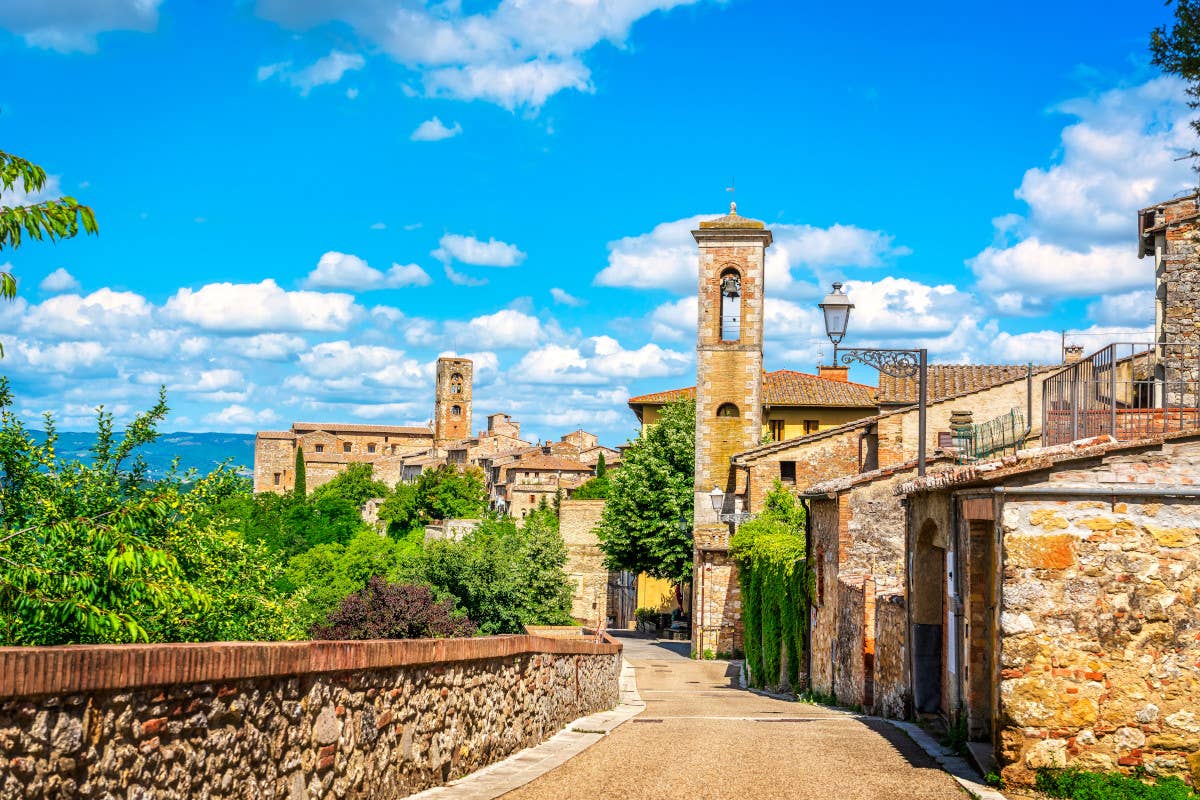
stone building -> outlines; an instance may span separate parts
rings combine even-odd
[[[1194,430],[1131,443],[1106,437],[1026,451],[998,462],[953,467],[902,483],[896,490],[906,501],[909,673],[916,712],[966,718],[971,738],[992,744],[1006,781],[1028,785],[1036,768],[1073,766],[1094,770],[1141,769],[1152,776],[1180,775],[1200,786],[1200,517],[1200,432]]]
[[[816,375],[785,369],[763,373],[761,436],[780,441],[831,428],[877,412],[875,387],[848,381],[848,368],[819,367]],[[653,393],[631,398],[628,402],[643,428],[656,422],[663,406],[671,401],[696,398],[696,386]]]
[[[433,430],[423,427],[297,422],[288,431],[262,431],[256,435],[255,450],[254,491],[282,493],[293,490],[295,483],[295,458],[297,448],[302,448],[304,457],[306,484],[309,492],[327,482],[354,463],[368,463],[373,465],[376,478],[390,485],[401,481],[404,457],[429,449],[433,442]]]
[[[610,575],[604,564],[596,532],[605,506],[605,500],[562,500],[559,510],[559,529],[567,549],[567,561],[565,568],[573,587],[572,616],[582,624],[594,626],[610,617],[607,606]]]
[[[741,638],[740,597],[735,567],[728,553],[732,526],[720,517],[744,506],[735,495],[735,477],[730,457],[751,447],[762,439],[764,406],[763,357],[763,300],[765,252],[773,240],[764,223],[739,216],[733,204],[728,215],[701,223],[692,233],[699,246],[694,523],[693,633],[692,644],[695,655],[729,653],[737,650]],[[726,507],[715,511],[709,496],[714,487],[725,492]]]
[[[446,442],[470,437],[472,429],[472,394],[473,362],[467,358],[441,357],[437,359],[436,370],[434,428],[435,446],[439,446]]]
[[[492,488],[495,507],[516,519],[523,519],[543,502],[552,503],[561,491],[563,497],[569,497],[571,492],[591,476],[593,468],[578,461],[545,454],[538,450],[534,450],[501,467],[498,481]]]

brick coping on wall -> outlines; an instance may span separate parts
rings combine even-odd
[[[219,682],[266,677],[338,672],[485,660],[530,654],[589,655],[619,654],[623,645],[605,634],[602,642],[577,638],[567,639],[525,635],[498,636],[452,639],[279,642],[228,642],[127,645],[78,645],[55,647],[0,647],[0,699],[53,694],[67,694],[162,685]]]

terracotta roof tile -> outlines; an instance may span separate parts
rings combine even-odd
[[[577,461],[544,454],[535,454],[523,457],[509,465],[509,469],[540,471],[571,471],[592,472],[592,467]]]
[[[981,390],[1024,378],[1027,371],[1026,365],[969,365],[929,365],[928,370],[928,398],[932,402],[953,396]],[[918,378],[897,378],[881,373],[879,378],[878,401],[880,405],[906,405],[916,403],[918,394]],[[1034,375],[1061,367],[1061,365],[1034,365]]]
[[[293,439],[295,434],[290,431],[260,431],[256,433],[257,438],[266,439]]]
[[[764,373],[765,387],[764,404],[769,405],[824,406],[870,407],[875,405],[875,388],[864,384],[834,380],[787,369]],[[682,399],[695,398],[695,386],[654,393],[632,398],[628,401],[630,405],[644,404],[649,405],[663,404]]]
[[[433,436],[433,432],[427,427],[375,425],[351,423],[319,423],[297,422],[292,425],[293,432],[322,430],[327,432],[368,433]]]

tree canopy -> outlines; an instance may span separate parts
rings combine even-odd
[[[644,429],[639,437],[625,451],[621,466],[610,478],[611,483],[598,535],[607,568],[614,570],[629,570],[679,582],[690,580],[694,554],[691,533],[694,496],[695,402],[684,400],[665,405],[656,423]]]
[[[1188,83],[1186,90],[1190,98],[1189,106],[1193,108],[1200,107],[1200,0],[1174,0],[1175,10],[1175,20],[1170,26],[1164,25],[1154,29],[1150,37],[1150,47],[1153,63],[1169,74],[1177,75]],[[1190,123],[1195,133],[1200,134],[1200,120],[1194,120]],[[1190,154],[1193,159],[1200,158],[1200,153],[1194,147]],[[1200,172],[1200,162],[1194,161],[1192,166]]]

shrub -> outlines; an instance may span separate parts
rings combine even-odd
[[[1070,800],[1194,800],[1198,796],[1189,787],[1177,778],[1162,778],[1155,784],[1148,784],[1134,778],[1115,773],[1100,773],[1071,769],[1059,770],[1043,769],[1038,771],[1036,778],[1036,788],[1052,797]]]
[[[313,638],[355,640],[386,639],[409,639],[471,636],[476,626],[465,616],[456,616],[452,600],[436,600],[429,586],[409,583],[390,583],[378,576],[371,578],[365,588],[344,598],[339,607],[329,615],[328,624],[314,627],[312,631]]]

